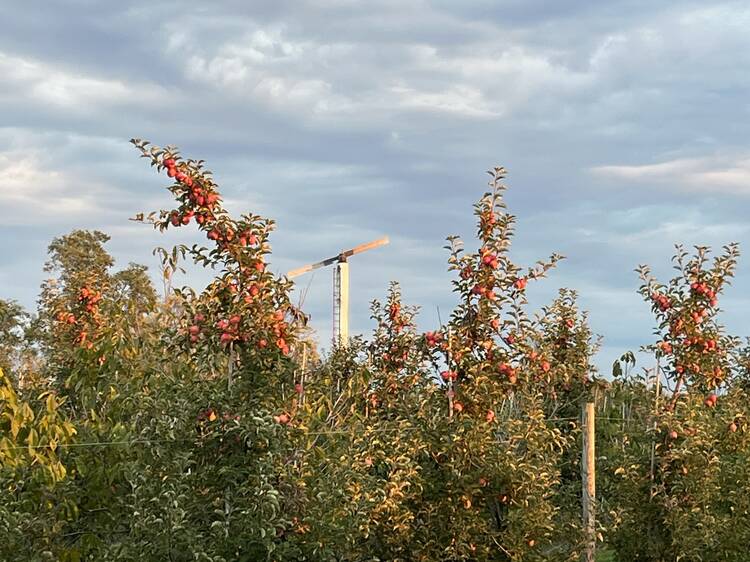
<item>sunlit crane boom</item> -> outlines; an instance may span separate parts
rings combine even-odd
[[[335,265],[333,273],[333,343],[344,344],[348,341],[349,327],[348,323],[349,309],[349,281],[348,258],[357,254],[388,244],[390,238],[384,237],[341,252],[333,257],[289,271],[286,276],[290,279],[314,270],[331,265]]]

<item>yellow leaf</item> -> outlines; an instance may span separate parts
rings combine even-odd
[[[47,395],[46,402],[46,408],[49,413],[53,413],[56,409],[56,404],[54,396],[51,393]]]

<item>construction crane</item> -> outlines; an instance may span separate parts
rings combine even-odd
[[[384,237],[341,252],[335,256],[316,263],[307,265],[288,272],[286,276],[290,279],[314,270],[335,264],[333,272],[333,342],[340,345],[348,342],[349,332],[349,278],[348,257],[388,244],[390,238]]]

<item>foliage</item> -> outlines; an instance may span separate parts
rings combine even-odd
[[[632,389],[628,394],[630,413],[618,447],[610,448],[614,468],[607,492],[614,520],[610,540],[616,548],[619,560],[683,560],[687,561],[712,560],[740,561],[746,558],[746,545],[749,537],[746,469],[750,456],[747,422],[748,398],[744,388],[731,376],[733,364],[737,362],[738,339],[726,335],[717,320],[718,297],[733,275],[738,253],[736,245],[730,245],[706,268],[708,252],[706,247],[697,247],[692,258],[679,246],[674,261],[678,274],[665,286],[658,283],[643,265],[638,269],[644,282],[639,292],[650,302],[657,318],[659,342],[646,348],[657,355],[656,377],[664,380],[667,390],[660,386],[648,390],[643,379],[632,384]]]
[[[718,299],[734,273],[739,251],[731,244],[709,265],[707,247],[690,256],[678,247],[675,278],[663,286],[642,266],[640,292],[656,314],[656,342],[646,348],[658,361],[651,378],[635,372],[632,352],[614,364],[612,380],[600,379],[591,361],[599,345],[577,303],[577,292],[566,289],[534,315],[528,311],[527,287],[545,277],[562,257],[556,254],[527,268],[514,264],[509,254],[516,219],[504,206],[504,168],[490,170],[490,188],[475,205],[477,249],[469,252],[458,237],[448,237],[448,265],[458,303],[444,324],[422,334],[417,328],[418,308],[404,304],[399,284],[392,283],[384,300],[372,302],[373,336],[353,338],[319,358],[304,313],[290,302],[291,281],[268,270],[274,221],[249,213],[235,218],[224,208],[219,188],[201,160],[184,159],[178,150],[133,139],[134,146],[156,171],[167,176],[175,207],[135,217],[160,231],[194,225],[208,243],[157,249],[165,293],[159,301],[145,267],[134,263],[116,272],[103,232],[78,230],[52,240],[37,312],[30,316],[14,302],[0,301],[0,559],[38,560],[371,561],[379,560],[558,561],[579,559],[584,538],[580,515],[581,405],[594,400],[598,411],[599,536],[608,542],[608,556],[624,561],[743,561],[750,536],[749,444],[750,346],[725,333],[717,318]],[[201,291],[172,285],[184,259],[214,271],[214,279]]]

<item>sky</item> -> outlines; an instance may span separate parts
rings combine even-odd
[[[606,2],[519,0],[220,1],[210,2],[76,1],[48,2],[42,10],[14,0],[4,0],[0,28],[0,258],[0,298],[13,299],[34,310],[49,241],[76,228],[100,229],[112,237],[107,246],[120,267],[138,261],[157,271],[154,247],[201,241],[194,229],[161,234],[127,219],[140,212],[171,207],[165,179],[154,174],[127,141],[133,137],[179,146],[185,156],[205,159],[233,212],[251,212],[276,219],[271,268],[281,273],[387,234],[391,245],[354,257],[350,263],[352,332],[370,332],[369,301],[384,298],[390,280],[400,281],[405,303],[420,305],[419,328],[433,330],[454,304],[444,247],[446,235],[462,235],[468,249],[475,248],[472,205],[486,189],[486,171],[500,164],[508,170],[506,203],[519,220],[511,256],[525,266],[556,252],[567,256],[546,280],[528,285],[531,311],[551,301],[561,286],[577,290],[594,332],[605,338],[596,360],[605,375],[619,355],[653,341],[650,307],[638,296],[637,265],[648,263],[662,280],[670,278],[674,244],[721,246],[737,241],[744,250],[750,237],[750,32],[750,5],[746,2],[611,0]],[[299,279],[305,308],[324,348],[331,337],[331,270]],[[736,279],[722,299],[722,318],[731,334],[748,335],[750,265],[741,257]],[[201,285],[207,274],[193,271],[176,283]]]

